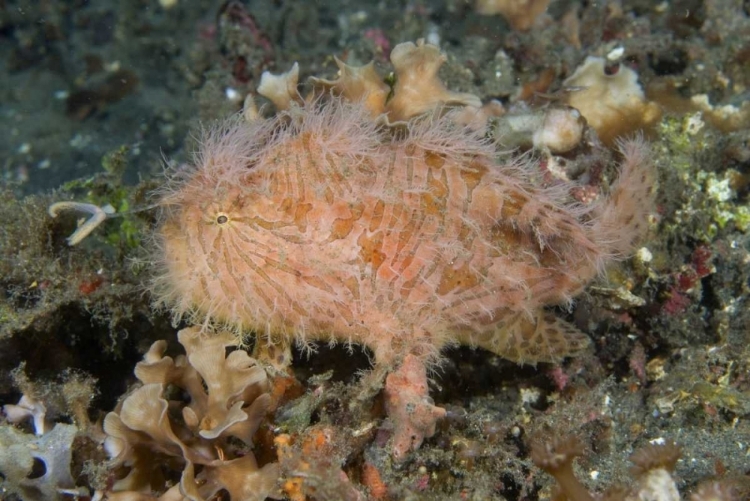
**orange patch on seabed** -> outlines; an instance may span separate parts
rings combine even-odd
[[[388,490],[386,485],[383,481],[379,471],[375,466],[368,462],[365,462],[362,467],[362,475],[361,479],[362,483],[368,490],[371,498],[377,500],[385,500],[388,496]]]
[[[276,376],[271,379],[271,403],[269,407],[269,412],[273,412],[285,403],[295,399],[303,395],[305,390],[298,380],[292,376]]]
[[[303,478],[299,476],[294,476],[283,480],[281,487],[282,491],[293,501],[305,501],[306,497],[303,491]],[[286,461],[293,460],[294,452],[292,449],[293,443],[291,435],[287,434],[281,434],[274,439],[280,463]],[[304,464],[309,470],[309,465],[305,462]]]

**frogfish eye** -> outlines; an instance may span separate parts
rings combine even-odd
[[[229,220],[229,218],[224,214],[219,214],[216,219],[217,224],[222,225],[226,224]]]

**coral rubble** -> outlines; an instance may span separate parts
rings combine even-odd
[[[613,486],[607,489],[601,498],[610,501],[639,501],[643,500],[664,501],[680,501],[681,498],[673,474],[675,466],[681,455],[681,449],[672,442],[649,444],[637,450],[629,458],[633,464],[632,471],[637,483],[631,488]],[[589,493],[586,488],[578,479],[573,470],[573,461],[584,453],[583,447],[579,440],[571,437],[565,438],[555,437],[544,442],[538,441],[532,445],[531,457],[535,464],[555,478],[559,491],[555,498],[560,501],[593,501],[600,498]],[[707,481],[702,483],[690,497],[690,501],[732,501],[739,500],[739,490],[729,482]]]
[[[743,0],[608,1],[488,0],[425,0],[401,2],[153,2],[47,2],[10,0],[0,8],[3,104],[0,277],[0,497],[4,500],[225,500],[279,498],[301,501],[426,499],[740,501],[750,494],[750,362],[747,339],[750,323],[750,174],[750,10]],[[55,193],[20,197],[62,184]],[[166,181],[158,166],[169,156]]]

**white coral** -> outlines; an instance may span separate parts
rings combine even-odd
[[[108,436],[104,446],[117,464],[131,467],[131,473],[114,486],[110,499],[133,499],[137,492],[148,489],[151,482],[152,463],[166,457],[180,458],[183,463],[179,492],[191,499],[209,499],[222,489],[226,489],[232,499],[261,500],[277,495],[278,464],[274,463],[259,468],[252,454],[228,441],[229,437],[236,437],[248,447],[270,403],[266,374],[246,352],[238,350],[226,355],[226,348],[234,345],[237,337],[228,333],[206,336],[197,327],[181,330],[178,337],[187,354],[173,358],[165,356],[166,342],[155,342],[134,371],[143,385],[131,393],[121,404],[118,411],[109,413],[104,421],[104,429]],[[189,403],[168,400],[168,385],[179,387],[190,396]],[[171,411],[181,409],[182,419],[176,419]]]
[[[326,90],[342,97],[347,101],[362,103],[373,118],[384,115],[388,123],[401,122],[446,107],[470,108],[475,115],[482,105],[481,100],[473,94],[449,91],[438,77],[438,71],[448,58],[438,47],[419,39],[416,43],[408,42],[398,44],[391,52],[390,59],[394,69],[395,81],[392,90],[377,72],[373,63],[358,67],[348,65],[336,58],[336,63],[339,69],[338,79],[332,80],[315,78],[311,79],[314,88]],[[296,62],[291,70],[278,76],[264,71],[257,92],[272,101],[278,110],[290,110],[293,103],[301,104],[302,100],[297,90],[299,69]],[[250,99],[245,106],[245,115],[253,120],[257,115],[254,102]]]
[[[638,73],[622,64],[614,74],[608,74],[605,70],[606,61],[602,58],[589,56],[564,83],[571,91],[567,98],[567,104],[579,110],[591,127],[595,129],[602,141],[611,145],[618,136],[626,135],[651,126],[661,117],[661,108],[655,103],[647,100],[638,80]]]

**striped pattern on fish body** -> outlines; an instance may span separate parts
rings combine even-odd
[[[599,272],[605,259],[614,253],[611,232],[603,231],[618,222],[597,220],[595,210],[586,217],[581,209],[562,203],[562,191],[538,188],[530,179],[528,166],[515,159],[498,166],[491,146],[469,131],[452,126],[448,120],[415,123],[405,138],[394,138],[368,126],[361,110],[335,103],[309,112],[328,116],[306,117],[297,125],[275,124],[259,132],[235,129],[250,127],[239,123],[227,125],[229,138],[208,138],[199,164],[164,197],[165,217],[158,236],[162,272],[153,285],[157,296],[177,313],[191,315],[194,321],[215,321],[239,330],[251,330],[280,342],[330,339],[368,345],[381,363],[392,363],[410,353],[433,361],[447,343],[477,344],[516,361],[552,360],[582,350],[588,338],[542,309],[571,299]],[[242,152],[240,166],[218,155],[224,141],[233,144],[240,140],[257,142]],[[596,241],[598,228],[607,242]]]

